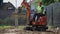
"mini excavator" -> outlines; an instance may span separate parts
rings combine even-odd
[[[30,22],[30,17],[31,19],[30,14],[31,14],[30,11],[31,13],[30,9],[30,5],[24,0],[23,0],[22,5],[23,6],[26,8],[27,14],[28,24],[26,25],[28,25],[25,29],[25,30],[29,30],[36,31],[34,30],[43,31],[47,31],[45,30],[49,28],[45,25],[47,25],[47,18],[44,14],[44,17],[43,15],[37,20],[39,21],[34,21]]]

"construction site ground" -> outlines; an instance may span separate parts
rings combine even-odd
[[[50,28],[46,31],[32,31],[24,30],[24,25],[23,27],[21,26],[18,28],[13,27],[11,28],[4,28],[0,29],[0,34],[60,34],[60,28],[54,28],[48,27]]]

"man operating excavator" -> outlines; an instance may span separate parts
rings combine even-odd
[[[37,16],[37,20],[41,17],[39,16],[43,16],[47,13],[46,12],[44,9],[44,5],[43,7],[42,2],[38,3],[38,6],[36,7],[36,11],[37,11],[34,16],[33,19],[34,22],[35,20],[36,15]]]

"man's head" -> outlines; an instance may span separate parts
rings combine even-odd
[[[42,2],[39,2],[40,7],[42,4]]]

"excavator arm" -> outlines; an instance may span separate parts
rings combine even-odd
[[[25,1],[25,0],[22,2],[22,7],[23,5],[26,9],[27,13],[28,25],[30,21],[30,5],[26,2]]]

